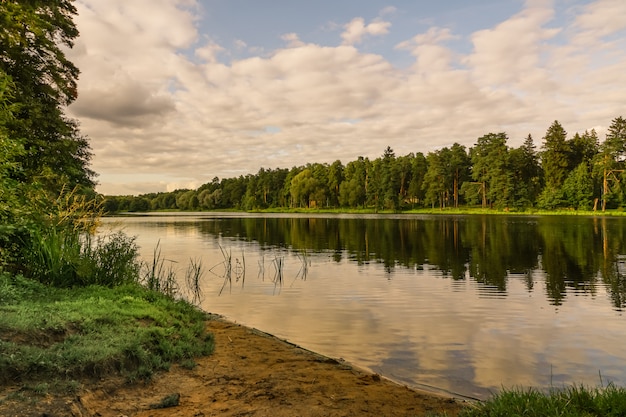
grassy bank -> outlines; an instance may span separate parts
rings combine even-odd
[[[505,390],[497,394],[490,400],[474,404],[460,413],[458,417],[550,417],[554,416],[565,417],[621,417],[626,416],[626,390],[612,385],[601,388],[588,388],[581,386],[575,386],[558,390],[553,390],[548,393],[543,393],[535,389],[519,390]]]
[[[187,367],[194,367],[194,357],[209,354],[213,349],[213,338],[204,329],[205,314],[188,303],[176,300],[136,284],[126,284],[114,287],[92,286],[67,289],[54,287],[21,277],[1,274],[0,282],[0,383],[21,385],[41,390],[56,386],[79,386],[78,381],[85,378],[97,378],[107,375],[121,375],[128,380],[147,379],[156,371],[168,369],[172,363],[178,362]]]
[[[626,216],[626,211],[619,209],[612,209],[604,211],[564,209],[546,210],[535,209],[513,210],[502,210],[489,208],[471,207],[447,208],[429,208],[407,209],[398,211],[390,210],[376,210],[372,208],[360,208],[356,209],[348,208],[298,208],[277,207],[272,208],[249,210],[208,210],[192,211],[200,213],[224,212],[255,213],[302,214],[379,214],[386,215],[390,214],[394,215],[401,214],[436,215],[513,215],[544,216],[595,216],[599,217],[606,216]],[[189,213],[190,211],[170,209],[168,210],[161,210],[151,211],[151,213]],[[120,212],[113,215],[123,215],[128,214],[128,212]],[[140,214],[138,211],[132,214]]]

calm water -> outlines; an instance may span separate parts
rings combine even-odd
[[[411,386],[436,389],[470,397],[485,398],[502,387],[533,386],[546,388],[574,383],[626,385],[626,318],[622,315],[626,304],[626,219],[565,217],[453,216],[328,216],[205,214],[188,215],[156,215],[106,219],[104,230],[114,226],[136,236],[144,260],[151,261],[158,242],[164,259],[183,276],[190,259],[201,259],[204,266],[202,308],[246,325],[255,327],[317,352],[345,360]]]

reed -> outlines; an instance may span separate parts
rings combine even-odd
[[[218,265],[222,264],[224,267],[224,271],[223,275],[224,281],[222,286],[220,289],[219,294],[220,296],[228,283],[229,288],[232,292],[232,256],[230,251],[226,251],[220,244],[219,246],[220,250],[224,259],[221,263],[211,268],[211,271]]]
[[[173,265],[176,261],[164,259],[161,254],[160,240],[155,247],[153,257],[151,262],[143,262],[141,265],[141,274],[140,283],[150,290],[162,293],[173,298],[177,295],[179,289],[176,278],[176,274]],[[165,265],[166,260],[169,263]]]
[[[273,278],[273,282],[278,285],[282,285],[283,283],[284,269],[284,257],[282,256],[276,256],[272,262],[274,266],[275,270],[275,274]]]
[[[191,300],[192,304],[198,305],[202,302],[202,298],[201,279],[204,273],[204,268],[201,259],[195,258],[190,260],[186,272],[185,276],[188,290]]]
[[[301,263],[300,269],[296,275],[296,279],[301,278],[302,280],[306,280],[308,273],[308,268],[310,267],[311,263],[306,250],[304,250],[301,252],[302,253],[298,252],[296,254]]]

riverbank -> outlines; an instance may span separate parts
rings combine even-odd
[[[233,209],[211,210],[191,210],[167,209],[144,211],[128,211],[110,212],[106,215],[116,216],[135,215],[176,215],[221,214],[259,214],[266,215],[276,214],[285,215],[289,214],[306,215],[380,215],[387,216],[410,215],[433,215],[464,216],[468,215],[483,216],[487,215],[500,216],[570,216],[593,217],[621,217],[626,216],[626,211],[622,209],[592,210],[561,209],[545,210],[533,208],[529,209],[503,209],[472,207],[460,207],[403,209],[399,211],[385,209],[377,210],[370,208],[361,208],[357,209],[347,208],[304,208],[272,207],[274,208],[243,210]]]
[[[316,354],[262,332],[239,325],[212,315],[206,322],[206,330],[214,335],[215,350],[212,355],[196,358],[196,366],[190,369],[175,364],[169,371],[155,374],[149,382],[129,383],[118,376],[82,383],[82,388],[75,393],[37,393],[32,390],[10,395],[16,387],[4,386],[0,391],[0,415],[7,416],[42,415],[83,417],[88,416],[116,417],[123,416],[153,417],[164,416],[184,417],[199,416],[382,416],[416,416],[441,414],[454,417],[467,403],[429,393],[415,391],[374,374],[363,371],[346,363]]]

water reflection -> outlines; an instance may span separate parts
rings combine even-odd
[[[547,297],[553,305],[561,305],[567,297],[568,289],[577,294],[596,295],[598,282],[607,286],[614,307],[621,311],[626,305],[626,287],[624,261],[624,232],[626,225],[623,219],[562,217],[463,217],[433,216],[408,218],[278,217],[242,217],[215,219],[199,223],[199,232],[212,236],[229,236],[248,242],[257,242],[264,248],[278,247],[301,251],[330,252],[335,262],[341,262],[344,256],[360,265],[372,262],[381,263],[389,274],[398,267],[423,269],[426,265],[455,280],[472,279],[481,284],[483,295],[506,294],[509,279],[519,277],[525,281],[528,292],[533,291],[536,271],[545,272]]]
[[[625,219],[564,217],[366,216],[301,216],[269,215],[261,216],[200,214],[196,216],[135,217],[122,220],[129,234],[136,235],[148,258],[156,241],[162,241],[163,253],[183,265],[188,259],[202,257],[204,265],[213,271],[205,277],[203,308],[264,330],[318,352],[346,360],[413,386],[432,387],[483,399],[503,386],[558,386],[575,382],[598,385],[600,373],[604,382],[626,385],[626,352],[621,348],[626,332],[621,313],[626,301],[624,231]]]

